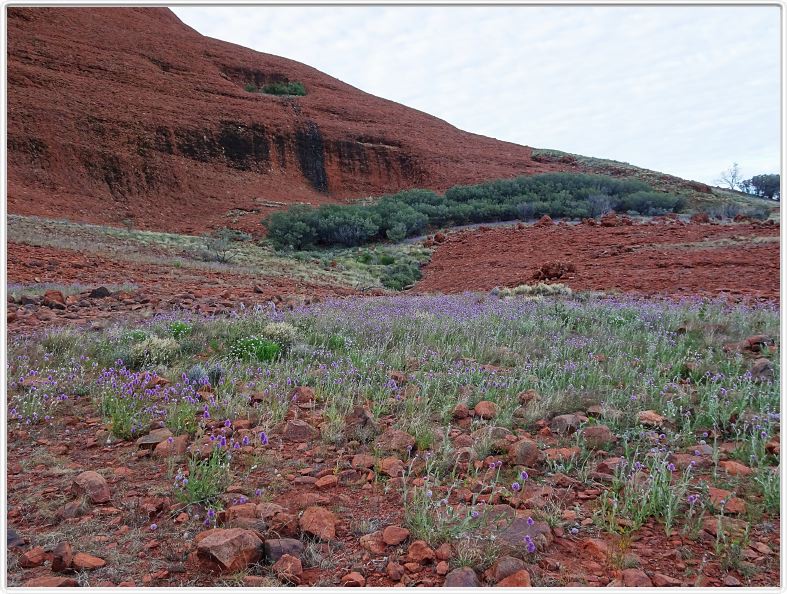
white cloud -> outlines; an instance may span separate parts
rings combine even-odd
[[[735,160],[747,175],[778,171],[780,162],[780,100],[779,8],[758,6],[588,7],[567,6],[469,7],[272,7],[177,7],[172,9],[187,24],[206,35],[303,62],[367,92],[428,112],[465,130],[523,144],[621,160],[709,183]]]

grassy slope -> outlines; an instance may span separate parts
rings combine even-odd
[[[7,219],[8,240],[17,243],[71,250],[105,256],[116,260],[220,272],[230,275],[244,275],[252,277],[284,277],[305,281],[317,285],[349,287],[366,290],[383,288],[382,278],[385,274],[385,264],[377,263],[379,254],[389,256],[384,261],[410,259],[425,262],[430,256],[431,251],[418,245],[406,244],[376,248],[338,249],[289,254],[278,253],[266,244],[249,241],[234,242],[230,262],[226,263],[205,261],[202,255],[206,248],[205,237],[199,236],[137,230],[15,215],[9,215]]]
[[[685,195],[689,200],[690,210],[701,210],[724,203],[733,203],[743,207],[761,206],[766,205],[778,211],[779,203],[765,200],[737,191],[706,185],[659,172],[635,166],[625,162],[579,155],[552,149],[533,149],[533,158],[538,161],[547,162],[564,162],[578,165],[584,172],[623,177],[633,177],[647,183],[656,190]],[[702,190],[706,188],[710,189],[710,193]]]

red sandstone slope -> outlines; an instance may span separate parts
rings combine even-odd
[[[533,162],[529,148],[461,131],[435,117],[365,93],[302,64],[205,37],[185,25],[167,8],[8,8],[8,211],[14,213],[61,217],[119,225],[128,217],[139,227],[184,231],[197,231],[238,221],[234,226],[255,229],[272,201],[316,203],[384,193],[410,187],[426,187],[441,190],[454,185],[553,169],[559,166]],[[248,93],[243,86],[281,80],[302,81],[309,92],[306,97],[288,98]]]

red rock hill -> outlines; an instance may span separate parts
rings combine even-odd
[[[558,165],[532,162],[530,148],[464,132],[437,118],[366,93],[300,63],[204,37],[181,22],[169,9],[155,8],[8,8],[8,212],[120,225],[129,218],[136,227],[190,232],[224,225],[259,230],[259,220],[279,203],[339,201],[417,187],[443,190],[453,185],[555,169]],[[283,81],[301,81],[309,93],[303,97],[283,97],[247,92],[244,87]]]

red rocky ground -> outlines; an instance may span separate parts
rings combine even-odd
[[[8,329],[13,332],[31,330],[44,326],[69,324],[103,326],[111,319],[122,317],[137,318],[168,311],[174,308],[190,310],[204,314],[216,314],[235,309],[241,301],[248,306],[273,300],[291,304],[314,301],[331,296],[351,295],[356,292],[352,288],[319,286],[283,277],[258,278],[250,275],[232,274],[130,261],[60,249],[7,243],[8,282],[26,285],[40,283],[77,284],[89,287],[82,294],[66,297],[61,304],[42,297],[31,297],[23,301],[8,303]],[[119,285],[136,284],[136,290],[118,292],[106,297],[90,296],[91,290],[106,285]]]
[[[670,218],[641,223],[625,224],[625,218],[607,219],[608,226],[585,224],[547,224],[518,228],[486,228],[449,234],[444,242],[440,243],[416,288],[419,292],[442,292],[451,293],[533,283],[543,279],[563,283],[575,290],[617,291],[647,295],[691,296],[696,295],[713,297],[724,294],[732,298],[748,297],[776,301],[779,297],[779,227],[760,223],[712,224],[687,224]],[[755,243],[756,238],[771,238],[777,241]],[[726,241],[732,245],[712,244]]]
[[[715,518],[707,518],[696,541],[649,522],[628,540],[594,528],[592,514],[616,460],[599,449],[592,462],[594,484],[585,484],[569,476],[548,473],[534,440],[544,441],[546,458],[557,459],[575,454],[576,437],[562,435],[564,426],[577,425],[586,411],[541,422],[537,433],[499,431],[496,447],[508,473],[527,466],[531,479],[519,496],[480,496],[501,519],[498,542],[512,542],[512,555],[496,552],[495,564],[482,574],[457,570],[458,551],[429,548],[399,529],[404,523],[398,483],[412,436],[382,439],[394,418],[382,418],[375,447],[336,449],[318,438],[324,413],[300,397],[294,400],[285,423],[271,432],[269,446],[247,446],[238,455],[236,482],[225,494],[226,513],[218,516],[219,532],[204,532],[204,509],[188,513],[172,496],[173,469],[186,463],[183,457],[170,460],[187,443],[178,441],[171,448],[161,435],[147,441],[107,443],[108,432],[98,412],[84,399],[76,398],[48,424],[10,427],[7,486],[9,523],[23,540],[10,551],[9,579],[13,585],[75,585],[86,578],[91,586],[216,585],[216,558],[226,561],[224,577],[256,560],[236,582],[252,586],[291,583],[306,585],[526,585],[577,586],[638,585],[673,586],[772,585],[778,582],[779,535],[759,521],[731,568],[703,555],[714,547]],[[554,225],[457,233],[443,238],[418,290],[456,291],[527,282],[535,273],[568,275],[557,280],[575,288],[620,289],[649,292],[713,294],[718,286],[737,296],[778,297],[778,243],[753,244],[754,237],[776,238],[778,229],[765,225],[687,225],[662,223],[613,227]],[[318,296],[347,292],[271,280],[257,293],[252,278],[122,261],[64,250],[10,244],[9,279],[26,283],[139,284],[139,292],[91,297],[87,292],[59,304],[43,299],[11,311],[11,331],[62,322],[99,324],[115,317],[145,315],[176,305],[216,314],[243,301],[269,300],[276,292]],[[728,499],[729,530],[736,531],[760,498],[744,480],[732,480],[737,497],[719,491],[718,498]],[[451,444],[460,450],[474,444],[469,415],[494,421],[495,409],[480,402],[473,411],[455,409]],[[728,458],[736,444],[722,444],[720,471],[733,478],[751,470]],[[706,474],[712,466],[709,453],[694,454],[694,446],[676,455],[677,466],[695,459]],[[732,247],[691,248],[681,244],[724,240],[745,239]],[[539,553],[521,560],[524,534],[537,538]],[[229,432],[239,437],[257,422],[252,417],[237,419]],[[525,519],[548,512],[556,514],[554,526],[538,521],[531,530]],[[451,493],[451,505],[462,505],[473,498],[471,489]],[[364,414],[346,417],[346,428],[364,421]],[[482,474],[496,456],[475,463]],[[593,436],[593,443],[604,443],[609,431]],[[291,557],[277,557],[286,548]],[[649,416],[641,422],[660,423]],[[575,536],[569,528],[582,526]]]
[[[247,576],[236,578],[245,585],[271,585],[269,576],[300,585],[479,585],[479,576],[469,570],[455,570],[458,552],[445,545],[435,550],[412,538],[403,525],[398,475],[403,468],[404,447],[414,439],[406,434],[382,431],[396,419],[382,418],[375,446],[386,458],[327,445],[318,439],[319,416],[298,392],[286,421],[271,434],[270,444],[246,446],[234,456],[242,477],[225,494],[226,511],[216,517],[220,529],[205,533],[204,509],[187,509],[171,497],[172,471],[184,462],[164,436],[154,432],[136,442],[107,442],[108,433],[87,402],[77,400],[48,424],[12,429],[8,461],[8,521],[38,546],[32,547],[20,541],[11,551],[13,584],[75,584],[75,570],[87,571],[90,586],[135,586],[216,585],[216,580],[246,567]],[[740,585],[747,571],[754,586],[778,583],[779,535],[762,523],[749,534],[749,546],[736,554],[737,566],[723,570],[718,560],[704,559],[703,552],[715,542],[716,517],[706,518],[695,541],[650,522],[626,539],[596,529],[590,516],[618,458],[599,450],[595,457],[592,487],[563,474],[546,474],[542,458],[557,459],[575,454],[574,438],[563,433],[582,419],[582,413],[555,417],[550,424],[542,421],[538,436],[549,448],[539,454],[534,435],[520,429],[513,433],[498,428],[497,439],[504,454],[474,462],[486,484],[497,471],[483,471],[491,461],[505,460],[506,469],[527,467],[531,476],[519,495],[479,495],[499,524],[487,524],[498,533],[496,562],[480,578],[489,585],[610,586],[705,586]],[[721,490],[710,496],[728,499],[726,529],[735,535],[748,508],[759,497],[750,493],[744,481],[737,487],[739,498]],[[463,411],[450,437],[456,447],[473,440],[468,431],[471,414],[488,416],[478,405],[474,411]],[[736,444],[722,444],[720,469],[731,476],[750,469],[726,458]],[[678,466],[694,459],[701,474],[711,472],[710,453],[675,455]],[[531,526],[526,519],[556,506],[560,510],[552,527],[540,520]],[[238,419],[224,434],[239,436],[253,427],[254,419]],[[452,505],[461,505],[474,497],[468,488],[446,495]],[[531,535],[540,552],[522,560],[523,535]],[[267,567],[285,552],[291,555],[268,570],[246,566],[266,556]],[[590,447],[601,447],[612,435],[582,435]],[[347,416],[348,429],[364,421],[365,414]],[[383,482],[370,470],[374,464],[386,478]],[[582,526],[575,536],[569,526]]]

